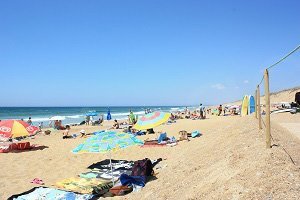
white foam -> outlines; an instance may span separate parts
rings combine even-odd
[[[49,118],[32,118],[32,120],[31,118],[32,122],[36,122],[49,121]]]
[[[74,115],[70,116],[64,116],[67,118],[77,119],[83,117],[83,115]]]
[[[127,116],[131,113],[128,112],[126,113],[111,113],[112,116]],[[133,112],[134,115],[141,115],[146,113],[143,111],[139,111],[137,112]]]

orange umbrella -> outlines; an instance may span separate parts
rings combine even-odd
[[[35,132],[39,130],[38,127],[32,126],[25,122],[21,120],[4,120],[0,122],[0,135],[2,135],[5,137],[9,138],[13,138],[25,136],[29,136],[34,134]]]

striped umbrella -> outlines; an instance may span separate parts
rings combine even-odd
[[[21,120],[4,120],[0,122],[0,135],[3,135],[4,137],[11,138],[26,136],[32,135],[33,134],[40,129],[37,128],[39,127],[32,126],[25,122]]]
[[[113,185],[114,185],[113,173],[113,169],[111,161],[111,151],[113,151],[126,148],[130,146],[139,145],[143,145],[143,142],[134,136],[134,135],[126,133],[120,133],[112,131],[105,131],[107,132],[103,132],[93,133],[97,135],[92,136],[76,147],[72,152],[75,153],[104,153],[109,152],[110,161],[111,173]]]
[[[153,128],[158,126],[164,123],[168,120],[171,115],[170,113],[158,112],[154,112],[145,115],[139,118],[137,122],[134,126],[133,128],[139,130],[145,130]]]

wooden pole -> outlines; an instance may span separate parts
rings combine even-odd
[[[257,104],[258,100],[257,102],[257,89],[255,92],[255,118],[257,119],[258,118],[257,111],[257,106],[258,108]]]
[[[265,96],[266,112],[266,146],[267,148],[271,148],[271,141],[270,124],[270,98],[269,81],[269,74],[267,69],[266,69],[264,74],[265,84]]]
[[[260,99],[260,88],[258,84],[257,89],[257,111],[259,124],[259,128],[261,131],[262,127],[261,114]]]

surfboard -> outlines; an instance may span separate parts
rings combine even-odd
[[[283,109],[281,110],[275,110],[270,113],[273,114],[280,113],[289,112],[294,112],[297,110],[295,109]]]
[[[249,115],[253,113],[254,111],[255,113],[255,108],[256,110],[255,105],[255,100],[253,96],[251,94],[249,97],[248,112]]]
[[[248,95],[245,95],[242,102],[241,112],[241,116],[246,116],[248,113],[249,98]]]

